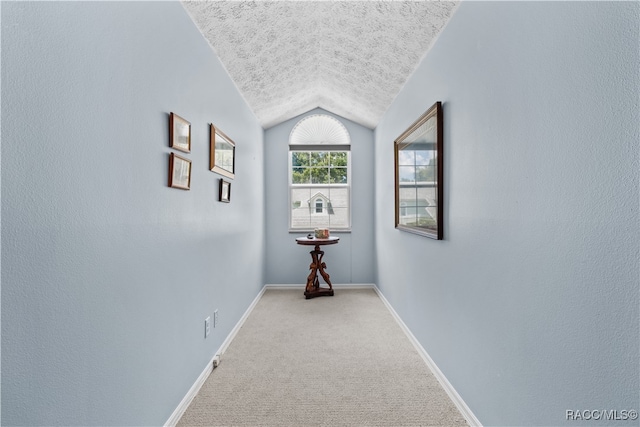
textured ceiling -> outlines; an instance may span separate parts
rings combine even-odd
[[[317,107],[327,110],[370,128],[374,128],[408,78],[413,72],[456,8],[458,2],[411,1],[184,1],[183,5],[214,50],[263,126],[268,128]]]

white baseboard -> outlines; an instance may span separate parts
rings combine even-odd
[[[214,356],[197,379],[185,396],[164,425],[166,427],[171,427],[176,426],[180,419],[199,391],[202,386],[213,370],[213,364]]]
[[[214,363],[220,363],[221,357],[237,334],[240,329],[266,290],[266,286],[261,289],[243,315],[220,346],[218,350],[207,364],[204,369],[190,389],[164,425],[164,427],[172,427],[176,426],[180,419],[202,387],[204,383],[212,372],[214,368]]]
[[[222,356],[227,349],[231,342],[235,337],[248,317],[255,307],[266,290],[264,285],[263,287],[242,316],[231,331],[225,340],[221,345],[216,355]]]
[[[394,309],[376,285],[374,289],[400,326],[434,375],[457,408],[461,413],[469,425],[473,427],[481,427],[483,426],[467,405],[432,359]]]

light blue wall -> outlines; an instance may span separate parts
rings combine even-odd
[[[264,238],[263,131],[210,48],[179,2],[2,2],[2,425],[163,425],[264,284]],[[184,155],[193,161],[192,190],[168,189],[168,113],[172,110],[192,122],[192,153]],[[217,202],[218,175],[208,171],[208,125],[212,121],[237,143],[237,171],[230,204]],[[220,325],[204,340],[204,319],[218,309]]]
[[[374,275],[373,259],[374,255],[373,217],[374,203],[374,181],[373,166],[374,162],[373,139],[373,131],[360,125],[321,109],[316,109],[275,126],[265,131],[266,237],[267,241],[266,264],[266,282],[272,284],[305,284],[311,258],[309,254],[310,247],[295,245],[295,238],[306,235],[306,233],[288,233],[288,214],[288,147],[291,130],[303,117],[314,114],[328,114],[340,120],[346,127],[351,137],[352,221],[352,233],[333,233],[341,238],[338,244],[324,248],[327,268],[333,284],[360,283],[373,283]]]
[[[596,2],[463,2],[433,47],[376,128],[376,224],[377,284],[483,425],[577,425],[566,419],[566,410],[605,409],[638,410],[639,394],[639,162],[639,3]],[[445,216],[444,241],[436,241],[393,229],[393,140],[436,101],[444,102]],[[637,425],[637,421],[598,421],[598,425]]]

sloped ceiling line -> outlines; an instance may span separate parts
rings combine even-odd
[[[184,6],[198,28],[209,42],[265,129],[315,108],[320,107],[369,128],[373,129],[455,11],[458,2],[420,1],[184,1]]]

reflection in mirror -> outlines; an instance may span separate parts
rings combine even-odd
[[[406,131],[395,141],[395,179],[396,183],[395,196],[395,224],[396,228],[440,240],[442,235],[442,124],[441,103],[437,102]]]
[[[212,125],[210,125],[210,170],[229,178],[234,178],[235,174],[235,143],[223,133]]]
[[[215,165],[229,172],[233,172],[233,157],[234,149],[233,145],[228,142],[225,138],[218,133],[216,133],[215,152]]]

